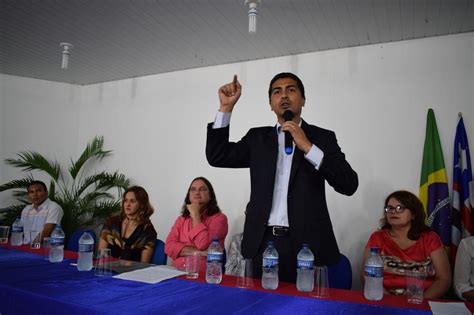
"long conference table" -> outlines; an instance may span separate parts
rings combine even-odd
[[[8,245],[1,245],[0,250],[0,315],[33,314],[174,314],[230,314],[234,313],[257,314],[378,314],[432,314],[426,300],[420,305],[407,304],[406,297],[384,296],[383,300],[374,302],[365,300],[361,291],[330,289],[328,299],[318,299],[297,291],[294,284],[280,283],[277,291],[269,291],[260,287],[260,280],[255,280],[255,289],[242,289],[235,287],[235,276],[224,276],[221,285],[213,285],[205,283],[203,271],[198,279],[190,280],[180,277],[153,284],[96,276],[93,271],[80,273],[71,263],[76,263],[76,253],[66,251],[64,261],[60,263],[51,263],[40,254],[42,250],[31,250],[25,246],[14,248]],[[474,306],[467,303],[472,312]]]

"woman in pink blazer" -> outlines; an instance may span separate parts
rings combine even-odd
[[[191,183],[188,189],[182,209],[181,214],[176,220],[165,242],[165,253],[173,259],[172,265],[179,269],[185,269],[185,256],[198,252],[202,255],[201,260],[201,271],[205,270],[207,249],[213,239],[218,239],[221,247],[224,248],[224,243],[228,230],[227,218],[222,212],[218,206],[214,190],[210,182],[205,177],[197,177]]]

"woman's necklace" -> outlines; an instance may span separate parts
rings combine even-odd
[[[123,223],[122,237],[125,238],[128,234],[128,238],[131,234],[132,233],[128,233],[130,228],[135,228],[133,227],[138,226],[138,219],[136,218],[129,218],[127,215]]]

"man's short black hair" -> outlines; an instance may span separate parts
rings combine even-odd
[[[287,72],[283,72],[278,74],[273,77],[270,83],[268,92],[269,98],[271,100],[272,86],[276,80],[284,78],[290,78],[296,81],[297,86],[300,91],[303,98],[304,100],[305,98],[305,93],[304,86],[302,82],[299,77],[292,73]]]
[[[31,186],[36,185],[41,185],[46,193],[48,191],[47,188],[46,184],[43,182],[38,180],[34,180],[30,182],[27,187],[27,192]]]

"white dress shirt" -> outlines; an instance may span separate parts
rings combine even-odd
[[[456,256],[454,272],[454,288],[456,293],[461,299],[465,300],[462,296],[463,292],[474,290],[474,236],[473,236],[462,239],[458,246],[458,250]]]
[[[284,132],[281,132],[281,126],[278,122],[276,126],[276,131],[278,134],[278,153],[274,188],[272,206],[268,223],[269,227],[275,225],[289,227],[288,214],[288,205],[287,201],[289,181],[293,156],[293,154],[288,154],[284,153]],[[309,152],[304,157],[318,170],[325,154],[317,147],[313,144]],[[215,129],[226,127],[230,124],[231,113],[226,113],[218,111],[212,128]],[[301,127],[301,119],[299,124]]]

